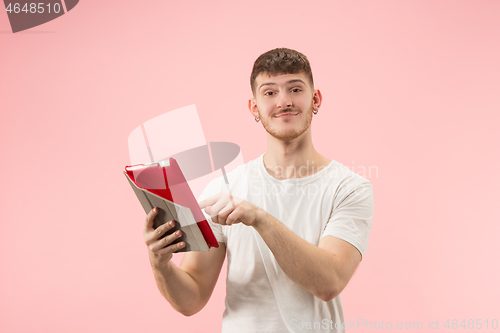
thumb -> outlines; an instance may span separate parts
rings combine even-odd
[[[211,216],[211,212],[212,206],[206,206],[204,209],[207,214]]]

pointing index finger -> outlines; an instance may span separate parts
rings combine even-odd
[[[210,197],[200,202],[199,203],[200,208],[203,209],[208,206],[211,206],[218,201],[220,194],[217,194],[217,195]]]

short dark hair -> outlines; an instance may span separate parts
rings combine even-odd
[[[286,48],[277,48],[266,52],[258,57],[255,62],[252,71],[250,79],[251,88],[254,96],[256,92],[255,81],[257,76],[262,73],[270,75],[293,74],[304,73],[307,77],[312,87],[314,88],[313,77],[309,61],[305,55],[297,51]]]

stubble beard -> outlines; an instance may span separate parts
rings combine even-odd
[[[268,133],[275,138],[282,141],[291,141],[299,137],[310,127],[312,120],[312,105],[309,110],[306,111],[306,118],[301,127],[297,129],[296,128],[285,131],[281,130],[278,130],[271,125],[265,118],[261,118],[263,126]],[[280,119],[278,118],[275,120],[288,122],[289,121],[293,121],[293,119]],[[293,112],[293,109],[287,109],[282,112],[289,112],[287,111]],[[299,113],[297,116],[301,115]]]

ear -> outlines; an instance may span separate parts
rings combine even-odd
[[[319,89],[315,89],[313,96],[313,104],[314,104],[316,108],[320,108],[322,101],[322,95]]]
[[[258,109],[254,98],[250,99],[249,99],[248,103],[248,107],[253,116],[255,117],[259,116]]]

